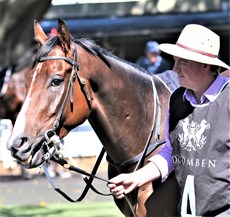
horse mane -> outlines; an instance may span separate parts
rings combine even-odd
[[[84,38],[80,38],[82,39],[75,39],[74,42],[82,47],[91,54],[95,56],[97,56],[109,67],[110,67],[110,63],[108,61],[105,56],[112,56],[112,54],[103,48],[96,44],[93,40]]]
[[[76,43],[78,44],[90,53],[95,56],[97,56],[109,67],[110,67],[110,63],[109,62],[106,58],[106,56],[110,57],[135,68],[140,72],[148,73],[144,70],[144,69],[135,64],[131,62],[129,62],[125,60],[118,57],[111,52],[103,48],[97,44],[92,40],[87,38],[83,38],[79,39],[76,39],[75,42]]]
[[[110,57],[135,68],[138,72],[147,73],[144,69],[133,63],[127,61],[116,56],[110,52],[103,48],[97,44],[92,40],[87,38],[81,38],[79,39],[74,39],[74,42],[79,45],[83,48],[88,52],[94,56],[96,56],[100,58],[109,68],[111,68],[111,64],[110,63],[106,57]],[[54,47],[58,45],[61,46],[61,43],[58,37],[59,36],[53,36],[49,38],[45,44],[41,46],[41,47],[38,51],[34,59],[34,61],[33,68],[37,62],[38,63],[40,58],[48,55],[51,50],[55,48]]]

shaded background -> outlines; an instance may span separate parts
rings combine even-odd
[[[4,67],[17,62],[20,56],[22,55],[31,47],[34,35],[33,34],[33,23],[34,19],[40,20],[44,14],[50,6],[52,0],[46,0],[42,1],[38,0],[0,0],[0,66]]]
[[[134,62],[139,56],[143,54],[145,42],[149,40],[155,40],[159,42],[168,42],[175,43],[183,27],[189,23],[195,23],[204,25],[216,32],[221,38],[221,49],[220,58],[229,65],[230,16],[229,14],[230,0],[131,0],[127,1],[117,0],[110,0],[106,1],[98,0],[68,0],[64,1],[58,0],[53,0],[51,5],[51,0],[10,0],[0,0],[0,66],[6,66],[17,61],[20,56],[30,47],[33,41],[33,22],[35,19],[40,21],[46,32],[49,33],[52,28],[56,28],[58,16],[62,18],[66,21],[69,28],[74,37],[88,37],[94,40],[105,48],[110,50],[120,57]]]

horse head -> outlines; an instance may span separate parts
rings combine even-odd
[[[8,147],[11,151],[12,155],[28,168],[36,167],[44,161],[44,154],[47,148],[44,144],[45,136],[48,131],[54,131],[63,137],[75,126],[72,125],[80,124],[87,118],[89,111],[89,103],[84,94],[86,91],[80,91],[88,85],[78,73],[78,58],[77,49],[72,37],[63,21],[59,18],[58,25],[58,34],[52,37],[48,37],[43,30],[38,22],[35,21],[34,28],[35,38],[39,45],[39,49],[35,57],[34,67],[30,72],[26,80],[26,94],[24,102],[16,120],[12,135],[9,140]],[[77,110],[77,114],[72,111]]]

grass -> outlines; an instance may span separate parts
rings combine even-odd
[[[26,206],[24,205],[20,205],[15,206],[9,205],[0,205],[0,217],[124,217],[115,205],[114,202],[91,202],[89,203],[74,203],[76,204],[71,203],[71,204],[67,203],[47,204],[41,204],[37,206],[31,205]]]

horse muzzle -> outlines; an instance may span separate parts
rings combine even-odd
[[[43,146],[44,141],[42,140],[39,141],[39,142],[32,144],[29,142],[27,138],[19,138],[12,141],[10,139],[8,143],[8,148],[11,152],[12,157],[14,158],[27,168],[32,168],[37,167],[43,163],[44,162],[44,158],[43,156],[46,151],[47,150],[42,150],[47,148],[44,147],[43,149],[44,144]]]

